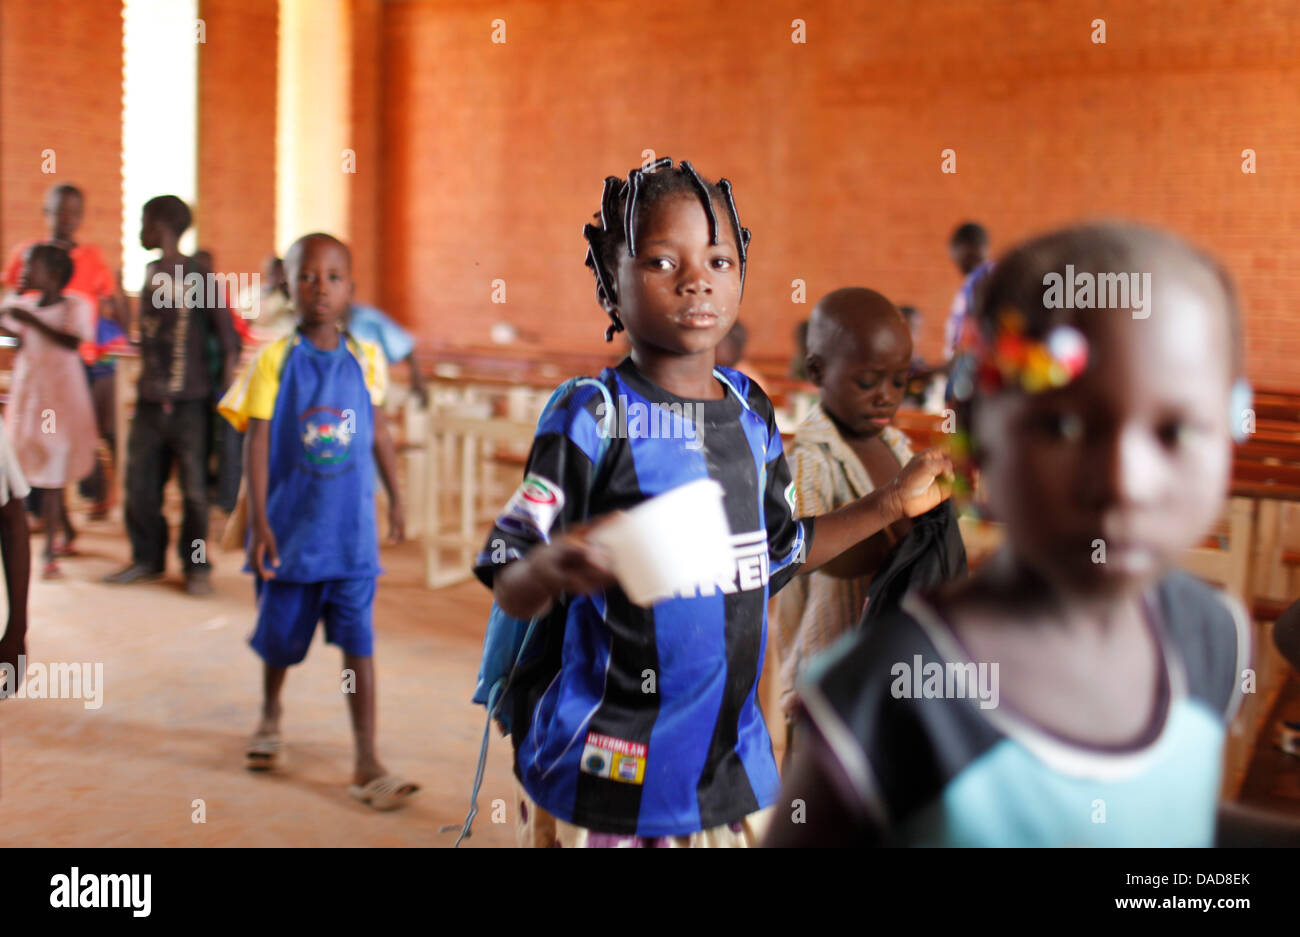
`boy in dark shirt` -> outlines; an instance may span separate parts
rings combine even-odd
[[[181,199],[167,194],[150,200],[142,208],[141,246],[162,251],[160,257],[149,264],[140,298],[140,348],[142,369],[138,384],[138,402],[129,437],[126,485],[126,521],[133,559],[127,567],[104,578],[106,582],[123,584],[158,579],[164,573],[168,530],[162,511],[163,490],[173,462],[177,464],[184,502],[184,514],[178,548],[189,594],[200,595],[211,593],[207,558],[208,508],[206,470],[207,437],[212,411],[212,377],[208,368],[206,342],[214,334],[221,349],[222,386],[226,386],[238,344],[227,313],[206,308],[207,280],[199,263],[179,251],[178,241],[191,222],[191,211]]]

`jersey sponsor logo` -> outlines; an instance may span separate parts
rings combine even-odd
[[[714,581],[699,582],[692,590],[677,593],[679,597],[710,596],[719,591],[725,594],[763,589],[768,584],[770,572],[768,543],[766,531],[759,530],[731,535],[732,564],[728,572]]]
[[[639,785],[643,783],[647,756],[647,747],[643,744],[608,736],[590,731],[586,738],[579,768],[584,773],[614,781]]]
[[[565,502],[564,494],[561,488],[553,482],[539,475],[529,474],[524,480],[509,501],[497,521],[497,525],[503,530],[546,539]]]
[[[346,459],[350,453],[350,444],[355,434],[355,420],[350,410],[346,412],[326,407],[315,407],[306,411],[300,416],[301,438],[306,457],[315,464],[336,464]]]

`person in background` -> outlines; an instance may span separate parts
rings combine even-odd
[[[132,563],[103,579],[108,583],[125,584],[156,580],[164,574],[169,530],[162,512],[163,491],[172,465],[177,465],[185,511],[178,546],[187,594],[210,595],[210,566],[207,555],[208,503],[205,464],[214,383],[223,386],[229,382],[225,373],[214,382],[207,351],[208,335],[215,333],[221,349],[219,360],[226,366],[234,359],[237,340],[227,312],[206,307],[206,289],[195,304],[184,281],[192,275],[205,273],[197,262],[179,251],[179,239],[193,220],[188,205],[175,195],[153,197],[143,206],[140,237],[142,247],[161,252],[148,266],[139,307],[141,372],[138,385],[138,401],[128,443],[126,522],[132,549]]]
[[[80,351],[87,368],[86,377],[90,385],[99,436],[105,441],[111,461],[115,449],[114,352],[125,346],[130,323],[130,307],[122,289],[120,272],[115,276],[111,273],[103,254],[97,245],[75,240],[84,216],[85,197],[76,185],[61,182],[47,191],[42,208],[49,242],[66,249],[72,262],[74,272],[64,292],[82,296],[98,314],[94,339],[81,344]],[[111,504],[112,486],[101,464],[97,461],[92,475],[80,482],[81,495],[92,502],[89,517],[93,520],[104,519]],[[4,269],[3,282],[7,289],[17,290],[26,253],[37,241],[28,241],[15,246]]]
[[[269,255],[264,259],[260,288],[241,298],[240,316],[249,323],[249,330],[257,344],[261,344],[276,340],[293,332],[299,321],[291,303],[282,260],[277,255]]]
[[[346,693],[353,726],[356,756],[350,795],[378,811],[404,806],[420,786],[386,770],[377,757],[373,606],[380,569],[374,495],[376,469],[389,492],[391,542],[401,542],[404,526],[393,444],[383,409],[388,371],[380,349],[347,333],[342,326],[353,288],[350,250],[331,235],[316,233],[299,238],[286,252],[290,289],[302,317],[296,332],[263,347],[220,402],[221,413],[247,435],[249,530],[247,545],[248,570],[254,573],[258,612],[251,645],[263,660],[263,717],[245,751],[246,767],[259,772],[284,766],[285,750],[280,730],[282,690],[288,669],[304,660],[320,621],[324,619],[326,640],[342,648],[344,670],[355,675],[355,691]]]
[[[719,366],[726,367],[739,371],[752,378],[756,378],[760,375],[758,369],[745,359],[744,355],[748,339],[748,328],[738,319],[719,344],[716,350],[716,361]]]
[[[93,336],[95,312],[80,294],[63,294],[72,274],[72,263],[67,250],[44,242],[29,249],[19,280],[19,293],[8,294],[0,306],[0,326],[20,339],[6,411],[7,422],[24,475],[38,491],[46,538],[43,579],[62,578],[55,557],[75,555],[75,535],[64,502],[64,487],[89,475],[95,463],[96,432],[91,397],[77,348]]]
[[[968,334],[966,330],[969,313],[973,307],[975,290],[992,269],[992,262],[988,259],[989,237],[985,228],[976,222],[967,222],[960,225],[954,230],[949,243],[949,256],[963,277],[962,285],[954,297],[945,331],[945,361],[951,361],[956,353],[965,346]]]
[[[822,298],[813,309],[808,332],[807,372],[822,396],[796,430],[790,457],[797,516],[817,516],[839,508],[891,483],[913,454],[905,434],[889,424],[900,404],[912,358],[912,339],[905,320],[886,297],[868,288],[841,288]],[[893,547],[911,528],[909,519],[900,519],[817,571],[793,579],[776,597],[773,636],[779,654],[781,707],[786,719],[785,758],[792,757],[796,685],[808,661],[858,624],[873,576]]]
[[[1022,244],[1001,259],[977,301],[973,379],[958,403],[991,512],[1005,525],[1006,543],[974,576],[907,595],[900,606],[817,661],[799,690],[806,731],[779,799],[807,803],[806,815],[776,814],[768,846],[1145,847],[1300,844],[1300,824],[1220,801],[1224,744],[1242,695],[1241,673],[1250,666],[1250,616],[1234,598],[1177,569],[1179,558],[1203,537],[1222,511],[1231,470],[1231,430],[1244,389],[1242,323],[1231,279],[1215,260],[1168,233],[1131,225],[1104,224],[1063,228]],[[1044,281],[1069,265],[1093,277],[1140,269],[1162,284],[1148,319],[1124,309],[1065,309],[1045,301]],[[972,679],[953,682],[959,668]]]
[[[225,419],[213,419],[209,444],[209,457],[205,463],[208,468],[209,498],[227,513],[233,511],[236,502],[241,475],[243,437]],[[228,388],[228,384],[218,386],[222,373],[234,375],[241,346],[255,344],[255,339],[247,322],[239,311],[239,298],[223,286],[215,292],[218,300],[224,295],[226,299],[226,306],[237,340],[233,353],[233,360],[222,364],[220,344],[215,334],[209,334],[207,342],[208,366],[215,385],[212,400],[214,408]],[[216,271],[214,257],[210,250],[201,248],[194,253],[194,258],[205,275],[214,275],[219,282],[225,283],[227,279]]]
[[[405,362],[409,370],[411,392],[419,402],[422,408],[427,407],[427,390],[415,354],[415,343],[412,336],[387,315],[376,307],[354,302],[350,304],[346,328],[354,337],[364,341],[372,342],[381,348],[389,365]]]

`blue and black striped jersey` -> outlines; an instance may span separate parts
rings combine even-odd
[[[794,575],[811,539],[813,522],[794,518],[793,489],[770,399],[739,371],[716,368],[725,396],[701,402],[674,396],[645,379],[628,359],[594,379],[578,383],[552,403],[539,424],[522,485],[493,528],[474,571],[490,587],[496,569],[576,524],[629,507],[694,480],[712,478],[722,486],[734,557],[731,574],[644,609],[631,603],[617,585],[599,594],[563,597],[542,622],[545,650],[528,668],[514,718],[516,774],[535,802],[567,822],[597,831],[648,836],[683,835],[735,821],[775,801],[780,783],[756,692],[765,652],[768,599]]]

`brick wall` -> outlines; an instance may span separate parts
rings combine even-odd
[[[121,3],[108,0],[86,3],[81,0],[0,0],[0,248],[6,255],[15,243],[47,234],[40,208],[49,185],[65,182],[76,184],[86,193],[86,210],[78,240],[99,245],[113,270],[121,262],[121,125],[122,33]],[[43,150],[54,150],[55,174],[42,173]]]
[[[356,174],[345,174],[344,181],[349,187],[349,230],[345,233],[353,253],[353,274],[358,301],[370,303],[379,300],[379,273],[384,246],[381,221],[384,169],[385,165],[381,129],[384,72],[382,19],[384,4],[379,0],[351,0],[352,32],[352,94],[349,144],[357,153]]]
[[[786,354],[791,328],[810,308],[790,303],[792,279],[806,280],[809,300],[843,284],[870,285],[924,312],[923,352],[937,355],[946,310],[959,280],[944,251],[953,224],[974,217],[991,228],[995,250],[1042,228],[1082,217],[1124,216],[1172,227],[1221,254],[1238,279],[1247,312],[1249,364],[1257,384],[1300,388],[1300,330],[1287,298],[1300,288],[1300,46],[1296,8],[1291,0],[1063,0],[1059,3],[927,0],[899,5],[765,0],[744,4],[666,0],[651,13],[633,0],[561,5],[503,1],[447,3],[414,1],[385,4],[383,18],[383,302],[430,344],[482,343],[499,317],[539,331],[550,348],[600,348],[604,317],[595,304],[579,228],[597,207],[602,176],[627,171],[648,147],[734,180],[743,222],[755,231],[743,317],[750,323],[754,354]],[[940,151],[956,149],[958,174],[940,174]],[[506,279],[508,305],[491,304],[491,280]],[[1258,174],[1241,174],[1241,150],[1257,150]],[[791,20],[806,20],[807,44],[791,43]],[[1094,18],[1106,19],[1107,44],[1090,42]],[[492,20],[506,19],[506,44],[491,43]]]
[[[200,245],[213,251],[219,270],[246,274],[260,271],[264,256],[275,250],[276,108],[277,4],[271,0],[199,0],[199,15],[205,25],[205,42],[199,46],[198,75],[198,202],[195,213]]]

